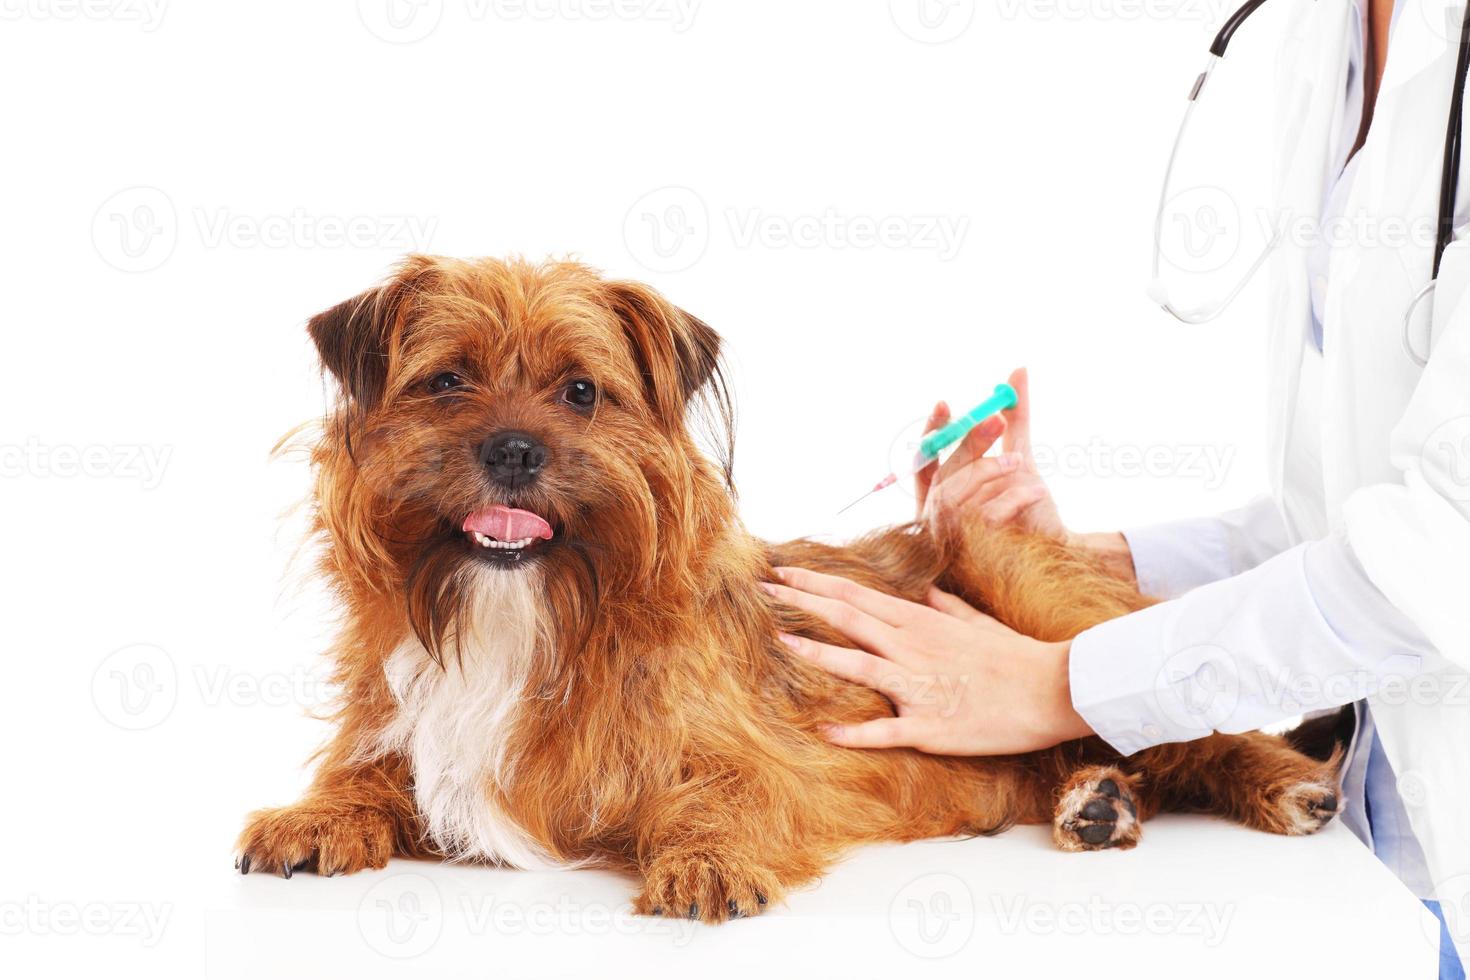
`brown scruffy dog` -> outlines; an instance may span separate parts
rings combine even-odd
[[[776,565],[804,565],[919,602],[936,584],[1027,635],[1057,641],[1149,602],[1087,557],[1050,540],[981,528],[896,527],[840,548],[807,541],[767,545],[742,527],[724,469],[698,450],[686,417],[695,398],[729,409],[718,369],[719,337],[707,326],[638,283],[607,281],[580,264],[411,257],[388,282],[312,318],[308,329],[341,394],[314,449],[316,529],[324,543],[322,567],[345,605],[346,625],[333,654],[343,696],[311,790],[295,805],[253,813],[238,843],[240,871],[337,873],[382,867],[394,855],[492,861],[525,868],[585,863],[625,869],[641,879],[635,910],[718,920],[751,914],[817,875],[844,849],[866,842],[994,832],[1014,823],[1053,823],[1055,841],[1068,851],[1135,845],[1142,820],[1162,810],[1208,811],[1272,833],[1312,833],[1337,810],[1335,760],[1317,761],[1262,733],[1162,746],[1123,759],[1096,738],[1012,758],[944,758],[911,751],[838,749],[818,735],[821,726],[893,714],[882,694],[837,679],[788,652],[777,631],[842,643],[828,626],[773,601],[760,587]]]

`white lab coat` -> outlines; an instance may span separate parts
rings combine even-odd
[[[1314,540],[1345,527],[1349,544],[1373,583],[1421,629],[1445,659],[1425,669],[1470,670],[1470,290],[1470,238],[1453,242],[1444,257],[1429,330],[1407,338],[1427,366],[1410,356],[1400,323],[1415,293],[1430,275],[1433,234],[1387,245],[1369,236],[1333,247],[1324,309],[1325,337],[1320,355],[1312,338],[1307,261],[1311,243],[1285,237],[1272,261],[1269,458],[1273,489],[1292,541]],[[1428,227],[1437,211],[1442,152],[1463,5],[1457,0],[1397,0],[1405,7],[1398,14],[1369,138],[1360,152],[1346,214]],[[1451,924],[1462,961],[1470,962],[1470,693],[1449,683],[1426,697],[1369,697],[1379,736],[1406,798],[1408,816]],[[1319,215],[1344,123],[1340,110],[1354,12],[1351,0],[1288,0],[1293,7],[1278,71],[1276,203],[1295,215]],[[1458,194],[1461,222],[1470,203],[1470,188],[1462,176]],[[1320,455],[1320,473],[1298,461]]]

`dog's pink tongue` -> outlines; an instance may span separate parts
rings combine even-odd
[[[462,524],[462,530],[486,535],[501,541],[512,541],[528,538],[552,539],[553,533],[550,525],[538,515],[529,511],[496,505],[469,515]]]

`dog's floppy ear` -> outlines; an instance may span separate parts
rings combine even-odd
[[[361,411],[371,410],[382,397],[386,384],[391,353],[402,331],[407,302],[421,285],[433,261],[416,255],[405,261],[390,280],[317,314],[308,321],[308,331],[317,349],[324,368],[338,380],[345,396]]]
[[[691,397],[717,376],[721,342],[718,334],[704,322],[670,303],[649,287],[633,282],[615,282],[608,285],[611,304],[624,325],[652,404],[661,417],[670,422],[680,421]]]

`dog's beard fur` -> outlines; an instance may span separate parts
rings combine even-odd
[[[540,576],[534,568],[506,574],[492,569],[464,569],[455,571],[455,587],[462,590],[464,614],[446,639],[456,655],[446,666],[416,638],[407,639],[389,658],[384,668],[397,710],[392,722],[364,749],[366,759],[397,751],[411,762],[425,834],[439,852],[451,859],[475,858],[498,860],[517,868],[538,869],[562,866],[508,817],[503,802],[514,780],[514,757],[509,751],[520,705],[531,696],[537,662],[553,650],[548,607],[539,594]]]

